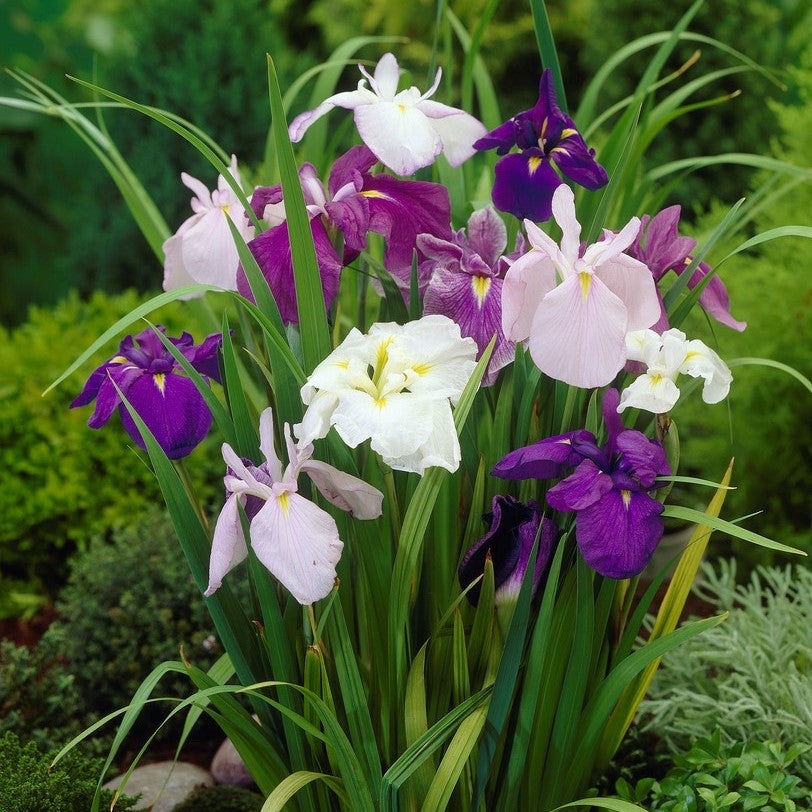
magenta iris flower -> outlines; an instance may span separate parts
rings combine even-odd
[[[488,532],[470,548],[463,558],[458,571],[460,586],[464,589],[483,573],[487,556],[491,557],[494,567],[495,589],[495,600],[497,604],[517,597],[526,573],[535,539],[539,534],[539,546],[533,574],[532,591],[535,594],[559,536],[558,528],[552,520],[543,516],[538,504],[533,500],[525,504],[510,496],[496,495],[493,499],[491,512],[484,515],[483,519],[489,526]],[[467,594],[471,603],[477,606],[481,585],[477,583]]]
[[[134,338],[128,335],[121,343],[118,354],[97,368],[91,375],[80,394],[71,404],[71,408],[83,406],[95,400],[95,409],[88,422],[89,427],[97,429],[106,423],[117,407],[124,428],[139,447],[146,449],[140,433],[117,391],[116,385],[150,430],[170,460],[188,456],[203,439],[211,427],[212,415],[198,389],[152,329],[147,329]],[[197,371],[206,379],[220,380],[217,353],[222,341],[222,334],[211,334],[199,345],[195,345],[191,334],[184,332],[180,337],[169,339]],[[158,326],[161,332],[166,333],[165,327]]]
[[[578,431],[547,438],[506,455],[493,469],[492,474],[507,479],[551,479],[560,477],[568,468],[574,471],[547,492],[547,502],[558,511],[576,513],[576,541],[585,561],[602,576],[620,579],[631,577],[643,570],[663,535],[662,504],[651,495],[658,486],[657,478],[671,473],[662,445],[637,431],[624,428],[617,412],[619,397],[616,389],[608,389],[604,396],[603,414],[608,433],[608,441],[600,447],[591,431]]]
[[[519,113],[474,143],[476,150],[488,150],[496,148],[498,154],[504,156],[496,164],[492,198],[496,207],[521,219],[527,218],[535,222],[547,221],[552,215],[552,197],[556,188],[564,182],[554,169],[553,164],[569,179],[590,190],[598,189],[608,182],[607,172],[594,160],[594,150],[589,150],[571,118],[557,106],[551,73],[548,68],[542,75],[538,102],[532,109]],[[515,145],[521,152],[508,154]]]
[[[419,234],[428,233],[444,239],[451,239],[449,197],[446,188],[436,183],[400,180],[384,173],[374,175],[369,171],[379,161],[366,146],[352,148],[334,163],[325,190],[312,165],[304,163],[298,171],[310,220],[324,292],[326,307],[330,306],[337,292],[341,267],[354,260],[366,246],[366,236],[369,231],[382,235],[385,241],[384,265],[403,289],[409,289],[413,253]],[[252,196],[251,205],[257,215],[272,226],[248,244],[273,293],[284,323],[298,323],[290,245],[281,186],[258,187]],[[240,268],[237,279],[238,291],[250,299],[250,290],[244,270]],[[339,257],[330,236],[337,231],[343,237],[343,256]]]
[[[424,234],[418,237],[418,247],[428,260],[420,265],[420,275],[430,277],[424,298],[424,315],[443,314],[459,324],[462,336],[471,336],[476,342],[480,356],[495,334],[497,338],[483,381],[484,387],[494,383],[500,370],[514,359],[515,343],[506,338],[502,325],[502,289],[504,276],[510,264],[524,253],[524,239],[518,233],[513,253],[504,255],[507,243],[507,233],[504,223],[491,206],[473,213],[469,219],[467,237],[463,229],[456,232],[450,241]]]
[[[696,241],[689,237],[680,236],[678,230],[681,208],[678,204],[662,210],[653,217],[645,214],[641,219],[641,227],[636,241],[625,252],[649,267],[656,281],[660,280],[669,270],[679,275],[685,270],[692,260],[691,253],[696,246]],[[738,331],[746,329],[746,322],[736,320],[731,316],[729,295],[721,279],[714,275],[701,292],[698,300],[701,307],[719,322]],[[711,272],[711,268],[702,261],[693,272],[687,284],[689,289],[693,289]],[[660,297],[661,317],[651,329],[661,334],[670,328],[663,303]]]

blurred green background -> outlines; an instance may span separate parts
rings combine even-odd
[[[89,477],[104,477],[119,466],[108,447],[122,442],[111,433],[106,441],[84,427],[86,416],[66,411],[71,386],[42,403],[38,394],[79,352],[83,329],[88,342],[142,297],[161,288],[162,271],[101,164],[62,121],[0,106],[0,414],[7,485],[0,489],[0,563],[25,589],[51,591],[65,578],[58,570],[46,576],[55,559],[85,545],[111,515],[127,515],[135,502],[157,499],[150,476],[136,476],[140,462],[126,450],[130,481],[145,480],[137,492],[100,488],[96,500],[76,495]],[[65,73],[91,79],[134,100],[174,111],[207,131],[250,170],[263,160],[268,124],[265,52],[273,54],[283,89],[306,69],[328,58],[335,47],[359,33],[407,36],[403,45],[366,47],[360,55],[373,61],[390,46],[421,84],[430,59],[437,5],[430,0],[404,4],[397,0],[232,0],[0,0],[0,63],[27,71],[74,101],[91,101],[89,94],[65,78]],[[758,152],[807,166],[812,152],[812,50],[808,42],[812,10],[807,0],[707,0],[689,30],[725,43],[775,72],[781,87],[752,70],[725,77],[701,90],[699,101],[742,90],[734,100],[674,121],[649,152],[649,165],[679,158],[732,151]],[[695,396],[678,407],[685,472],[718,480],[730,456],[737,456],[737,491],[728,498],[727,518],[766,509],[750,526],[785,542],[812,548],[809,492],[812,488],[812,442],[808,395],[797,382],[773,369],[738,368],[730,403],[708,408]],[[713,344],[727,358],[748,355],[774,357],[812,377],[812,349],[808,313],[812,297],[810,241],[794,238],[768,243],[725,264],[721,275],[730,290],[733,314],[751,325],[742,336],[692,314],[688,332]],[[681,0],[670,6],[650,0],[553,0],[548,5],[571,109],[575,108],[587,81],[613,53],[638,36],[670,29],[690,4]],[[213,172],[195,150],[169,130],[131,111],[107,110],[104,119],[112,137],[174,231],[188,215],[189,192],[179,182],[183,170],[213,186]],[[483,38],[482,55],[495,84],[504,118],[535,103],[540,66],[527,0],[502,0]],[[756,190],[769,179],[751,170],[726,166],[687,175],[667,203],[681,202],[686,232],[706,238],[735,200]],[[716,247],[717,258],[751,235],[785,223],[809,225],[810,185],[781,183],[784,193],[749,222],[731,245]],[[694,41],[681,43],[664,71],[674,71],[699,54],[685,81],[738,63],[733,55]],[[646,51],[611,74],[601,109],[630,93],[652,52]],[[454,0],[448,5],[472,32],[489,0]],[[458,76],[463,56],[451,37],[438,44],[446,71]],[[749,565],[774,558],[770,553],[741,544],[734,549]],[[6,75],[0,76],[0,96],[18,95],[20,87]],[[341,83],[344,88],[356,82],[352,68]],[[77,479],[70,487],[59,487],[58,478]],[[181,323],[177,309],[166,318]],[[300,95],[298,113],[310,93]]]

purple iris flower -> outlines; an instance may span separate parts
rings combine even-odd
[[[576,541],[585,561],[601,575],[618,579],[627,578],[642,572],[663,534],[663,505],[650,494],[659,486],[655,479],[671,473],[662,445],[639,432],[624,427],[617,412],[619,397],[616,389],[608,389],[604,396],[603,414],[608,433],[608,441],[600,447],[590,431],[576,431],[548,438],[510,453],[494,467],[492,474],[507,479],[557,479],[567,468],[575,470],[547,492],[547,502],[556,510],[576,513]]]
[[[379,161],[366,146],[352,147],[332,165],[326,192],[312,164],[303,164],[298,172],[310,220],[324,292],[326,307],[330,306],[337,292],[341,267],[354,260],[366,246],[366,234],[370,231],[383,235],[385,242],[384,265],[403,289],[409,289],[413,253],[419,234],[426,233],[450,240],[450,202],[447,190],[438,183],[401,180],[382,173],[374,175],[369,171]],[[271,288],[285,323],[298,323],[291,252],[281,186],[258,187],[252,196],[251,205],[258,217],[264,218],[272,227],[256,237],[248,245]],[[238,270],[237,285],[240,293],[250,299],[250,291],[244,269]],[[339,257],[330,237],[339,231],[343,239],[343,257]]]
[[[495,334],[497,338],[482,384],[488,387],[494,383],[500,370],[514,359],[515,343],[505,337],[502,326],[502,288],[504,276],[511,263],[524,253],[524,239],[518,233],[514,252],[506,256],[507,234],[504,223],[491,206],[473,213],[469,219],[467,238],[463,229],[456,232],[450,241],[425,234],[418,237],[417,246],[429,260],[420,264],[420,275],[429,278],[424,300],[424,315],[439,314],[448,316],[460,326],[462,336],[469,336],[476,340],[480,356]]]
[[[536,535],[539,534],[539,546],[533,574],[532,593],[535,594],[559,536],[558,528],[552,520],[543,516],[538,504],[532,499],[526,505],[510,496],[496,495],[492,501],[492,511],[484,515],[483,519],[489,526],[488,532],[470,548],[463,558],[458,571],[460,584],[464,589],[483,573],[487,556],[491,557],[494,566],[495,588],[495,603],[500,604],[517,597],[528,566]],[[478,603],[481,585],[477,583],[466,595],[474,606]]]
[[[124,428],[139,447],[146,449],[140,433],[117,391],[117,386],[150,430],[170,460],[188,456],[203,439],[211,427],[212,415],[198,389],[152,329],[147,329],[134,338],[128,335],[121,343],[118,354],[97,368],[91,375],[80,394],[71,404],[72,408],[86,405],[96,399],[95,409],[88,422],[89,427],[97,429],[106,423],[117,406]],[[194,345],[192,336],[185,331],[180,337],[169,339],[202,376],[220,381],[217,353],[222,341],[222,334],[211,334],[199,345]],[[159,330],[165,334],[165,327],[158,326]]]
[[[553,163],[569,179],[590,190],[596,190],[608,182],[607,172],[594,160],[594,150],[589,150],[571,118],[557,106],[551,72],[547,68],[541,77],[538,103],[531,109],[520,113],[475,142],[474,147],[479,150],[497,149],[497,154],[504,156],[496,164],[492,199],[497,208],[510,213],[521,219],[527,218],[535,222],[547,221],[552,215],[552,197],[555,190],[563,181],[553,168]],[[521,152],[507,154],[516,145]]]
[[[690,255],[696,245],[696,241],[690,237],[680,236],[678,230],[681,208],[678,204],[662,210],[654,216],[644,215],[641,219],[641,226],[636,242],[626,250],[627,254],[649,266],[656,283],[670,270],[679,275],[685,270],[692,260]],[[731,316],[729,295],[719,276],[713,276],[701,293],[698,300],[701,307],[719,322],[738,331],[746,329],[746,322],[736,320]],[[693,272],[687,284],[689,289],[693,289],[711,272],[711,268],[702,261]],[[669,328],[669,322],[660,296],[661,315],[659,320],[651,329],[661,334]]]

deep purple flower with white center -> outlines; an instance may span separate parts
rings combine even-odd
[[[446,188],[436,183],[400,180],[383,173],[373,175],[370,171],[378,160],[366,146],[352,147],[332,165],[326,192],[313,166],[306,163],[298,171],[310,220],[327,308],[337,294],[341,267],[354,260],[366,246],[366,236],[369,231],[383,235],[385,242],[384,265],[403,289],[409,290],[412,260],[418,234],[428,233],[444,239],[451,238],[449,197]],[[249,243],[249,247],[270,286],[285,323],[298,323],[291,252],[281,185],[270,187],[257,187],[250,204],[258,216],[272,226]],[[250,299],[250,290],[244,270],[240,268],[237,279],[238,291]],[[343,239],[343,257],[339,257],[330,237],[339,231]]]
[[[648,266],[657,283],[669,270],[681,275],[692,261],[691,253],[696,246],[696,241],[690,237],[680,236],[678,230],[681,208],[678,204],[662,210],[654,216],[644,215],[641,219],[641,224],[637,239],[625,252]],[[724,284],[718,276],[714,275],[701,292],[698,300],[701,307],[719,322],[738,331],[742,331],[747,327],[746,322],[735,320],[730,313],[730,300]],[[706,263],[700,262],[693,272],[687,284],[689,289],[695,288],[712,270]],[[661,317],[651,329],[660,334],[669,329],[669,325],[663,302],[660,295]]]
[[[494,569],[495,589],[495,601],[497,605],[517,598],[527,569],[535,540],[538,533],[539,545],[532,580],[532,594],[535,595],[559,535],[558,528],[552,520],[544,516],[534,499],[525,504],[510,496],[495,495],[492,501],[492,511],[484,515],[483,519],[489,526],[488,532],[468,550],[460,565],[458,573],[460,583],[463,590],[483,573],[487,556],[491,557]],[[477,605],[482,585],[477,584],[468,591],[467,596],[472,605]]]
[[[483,381],[484,386],[493,385],[500,370],[514,359],[515,343],[505,337],[502,326],[502,287],[504,275],[510,263],[524,253],[524,242],[521,234],[517,235],[514,252],[506,256],[507,234],[504,223],[491,206],[473,213],[469,219],[467,238],[463,229],[455,233],[450,241],[427,235],[419,235],[417,242],[418,248],[429,259],[420,266],[421,274],[430,275],[424,299],[424,315],[441,314],[449,317],[459,325],[463,336],[470,336],[476,341],[480,356],[495,334],[497,338]]]
[[[549,505],[560,512],[576,512],[576,541],[585,561],[601,575],[618,579],[627,578],[642,572],[663,534],[662,504],[650,494],[660,485],[656,478],[670,475],[671,471],[661,444],[634,430],[624,428],[617,412],[619,397],[616,389],[608,389],[604,396],[603,415],[608,434],[608,441],[600,447],[591,431],[577,431],[549,438],[510,453],[494,467],[492,474],[506,479],[557,478],[567,470],[574,468],[571,474],[549,490],[546,497]]]
[[[117,391],[116,386],[145,423],[169,459],[176,459],[186,456],[203,440],[211,427],[212,415],[205,401],[195,385],[152,329],[147,329],[134,338],[128,335],[120,344],[119,353],[96,369],[91,375],[80,394],[71,404],[72,408],[86,405],[95,399],[95,409],[88,422],[89,427],[97,429],[106,423],[117,406],[124,428],[139,447],[146,449],[140,433]],[[191,334],[184,332],[179,338],[168,338],[203,378],[221,381],[216,354],[222,342],[222,334],[211,334],[199,345],[195,345]],[[158,326],[158,330],[165,333],[165,327]]]
[[[594,160],[594,151],[588,148],[572,120],[557,105],[551,73],[547,68],[541,78],[538,103],[531,109],[520,113],[475,142],[474,147],[479,150],[497,149],[497,154],[504,156],[496,164],[492,199],[498,209],[512,214],[521,219],[527,218],[535,222],[547,221],[551,216],[552,197],[556,188],[564,182],[554,169],[553,164],[569,179],[590,190],[598,189],[608,182],[607,172]],[[508,154],[515,145],[521,152]]]

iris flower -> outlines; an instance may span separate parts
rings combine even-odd
[[[560,477],[565,471],[573,469],[571,474],[547,491],[546,499],[549,505],[559,511],[576,513],[576,541],[585,562],[603,576],[620,579],[631,577],[644,569],[663,534],[662,504],[651,495],[659,485],[657,478],[671,473],[662,445],[637,431],[624,428],[617,413],[619,398],[616,390],[610,389],[604,394],[603,415],[608,434],[608,441],[600,447],[591,432],[581,430],[548,438],[510,453],[494,467],[492,474],[507,479],[550,479]]]
[[[399,75],[398,62],[392,53],[385,53],[377,64],[372,77],[362,65],[358,66],[364,78],[360,80],[356,91],[338,93],[328,98],[317,107],[296,117],[289,127],[290,141],[298,143],[313,123],[335,107],[353,110],[355,123],[362,140],[383,164],[398,175],[411,175],[420,168],[431,165],[442,151],[452,166],[459,166],[474,153],[474,142],[486,131],[481,122],[465,112],[431,100],[439,85],[442,71],[438,69],[432,88],[423,94],[414,86],[398,92]]]
[[[167,291],[193,283],[208,284],[228,290],[236,290],[237,271],[239,263],[237,250],[226,218],[230,218],[246,241],[252,238],[255,229],[245,217],[245,210],[223,176],[219,176],[217,189],[210,192],[202,182],[182,172],[181,179],[195,194],[190,203],[195,214],[183,223],[175,234],[164,242],[163,249],[165,255],[163,288]],[[233,155],[229,171],[236,181],[241,185],[236,159]]]
[[[631,333],[626,337],[628,360],[642,362],[646,367],[646,371],[621,393],[619,412],[629,408],[636,408],[659,414],[668,412],[674,407],[680,395],[676,382],[678,375],[683,374],[704,379],[702,397],[705,402],[711,404],[718,403],[727,396],[732,380],[730,370],[716,353],[699,340],[687,340],[686,335],[677,329],[669,329],[661,335],[651,329]]]
[[[553,378],[578,387],[596,387],[608,384],[620,370],[626,361],[625,335],[629,332],[647,328],[656,322],[660,311],[659,298],[652,275],[645,265],[623,253],[637,236],[640,221],[634,217],[617,235],[607,231],[601,241],[580,250],[580,224],[576,221],[573,191],[563,183],[553,194],[552,211],[563,233],[560,247],[531,221],[524,220],[532,249],[514,262],[506,274],[502,294],[502,320],[505,337],[516,342],[527,340],[532,358],[541,371]]]
[[[491,557],[494,567],[495,589],[495,601],[497,605],[517,598],[528,566],[535,539],[539,534],[539,546],[533,574],[532,593],[536,592],[559,535],[557,526],[548,517],[543,517],[538,505],[533,499],[525,504],[510,496],[496,495],[492,501],[492,510],[482,517],[489,527],[488,532],[467,551],[459,567],[459,580],[463,590],[483,573],[487,556]],[[481,587],[479,583],[466,592],[470,602],[477,606]]]
[[[429,259],[420,266],[421,273],[430,274],[423,307],[424,315],[439,313],[447,316],[460,325],[462,335],[471,337],[476,341],[480,356],[495,334],[497,340],[483,380],[484,387],[494,383],[500,370],[513,360],[516,346],[505,337],[502,327],[502,295],[503,277],[510,263],[523,253],[524,241],[518,234],[514,252],[504,257],[507,240],[506,226],[491,206],[473,213],[469,219],[467,237],[462,229],[455,233],[451,241],[427,235],[419,235],[417,243],[420,250]]]
[[[327,308],[337,294],[341,267],[354,260],[366,246],[367,233],[371,231],[384,237],[386,243],[384,265],[402,287],[408,290],[413,256],[418,234],[429,233],[442,238],[450,237],[450,203],[447,190],[439,184],[397,179],[383,173],[373,175],[370,171],[378,160],[368,148],[360,146],[351,149],[333,164],[326,191],[312,165],[304,163],[298,172],[309,216]],[[248,244],[272,291],[285,323],[298,323],[291,251],[281,186],[256,188],[250,202],[256,214],[272,226]],[[341,232],[345,251],[340,259],[331,241],[330,232]],[[250,298],[250,290],[244,271],[240,268],[237,283],[240,294]]]
[[[432,314],[402,326],[394,323],[375,323],[367,336],[353,328],[343,342],[315,368],[301,392],[302,400],[308,406],[302,422],[293,428],[302,444],[326,436],[332,426],[351,449],[370,438],[373,450],[393,469],[424,473],[428,467],[439,466],[453,472],[460,464],[460,449],[450,404],[456,404],[474,368],[477,349],[473,338],[461,338],[459,326],[444,316]]]
[[[268,407],[260,417],[261,450],[266,461],[259,466],[241,460],[227,442],[222,445],[223,458],[228,468],[224,481],[228,496],[215,527],[210,562],[209,585],[204,595],[210,596],[219,588],[225,575],[248,556],[248,551],[239,511],[241,504],[250,523],[250,541],[257,558],[291,593],[300,604],[308,605],[326,596],[332,590],[336,576],[335,568],[343,549],[335,520],[325,511],[298,493],[297,479],[300,473],[307,473],[315,486],[329,502],[361,519],[373,519],[381,514],[382,494],[372,486],[323,462],[312,460],[313,445],[297,446],[292,442],[289,426],[285,423],[284,430],[289,462],[283,473],[281,462],[274,448],[272,411]]]
[[[91,375],[80,394],[71,404],[71,408],[81,407],[96,399],[95,409],[88,422],[89,427],[97,429],[106,423],[117,407],[124,428],[139,447],[146,449],[140,433],[117,391],[116,385],[150,430],[170,460],[188,456],[210,430],[212,419],[210,411],[198,389],[152,329],[147,329],[134,338],[128,335],[121,343],[118,354],[97,368]],[[191,334],[184,332],[180,337],[169,339],[203,377],[220,381],[216,352],[222,343],[222,334],[212,334],[200,345],[194,345]],[[164,334],[166,328],[158,326]]]
[[[496,164],[492,198],[496,207],[521,219],[527,218],[537,223],[550,219],[553,193],[564,182],[555,171],[554,165],[569,179],[590,190],[598,189],[608,182],[608,174],[594,159],[594,150],[588,149],[572,120],[557,105],[551,73],[548,68],[541,77],[538,103],[531,109],[520,113],[479,139],[473,146],[478,150],[497,149],[497,154],[503,157]],[[521,152],[508,154],[515,145]]]
[[[691,253],[697,244],[694,239],[678,235],[678,230],[681,208],[678,204],[662,210],[653,217],[646,215],[642,217],[640,229],[637,239],[625,252],[647,265],[657,282],[669,271],[674,271],[678,276],[684,272],[692,260]],[[746,322],[738,321],[731,316],[729,296],[721,279],[714,275],[700,293],[698,302],[705,311],[719,322],[738,331],[746,329]],[[694,289],[712,270],[706,263],[701,262],[693,272],[687,284],[689,289]],[[653,328],[657,333],[663,333],[669,326],[663,303],[660,297],[660,318]]]

